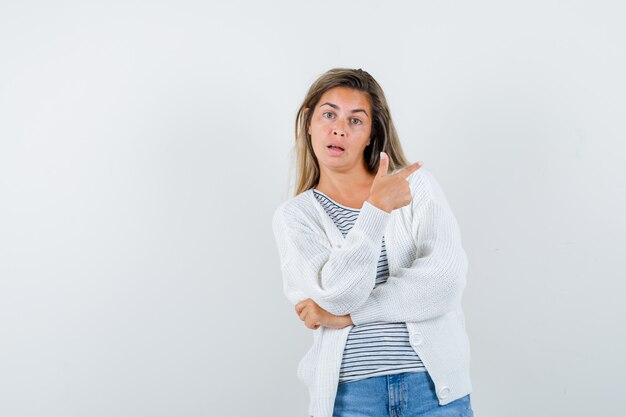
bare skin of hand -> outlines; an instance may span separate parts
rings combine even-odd
[[[393,210],[407,205],[411,202],[412,197],[407,179],[409,175],[418,170],[422,165],[418,162],[413,164],[392,175],[388,175],[388,170],[389,160],[387,154],[382,152],[378,171],[373,181],[367,201],[378,208],[389,213]]]
[[[330,313],[322,308],[310,298],[300,302],[295,306],[295,310],[299,317],[304,323],[307,328],[315,330],[321,326],[324,327],[338,329],[346,327],[353,323],[349,315],[337,316]]]

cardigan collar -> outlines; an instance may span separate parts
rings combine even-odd
[[[336,225],[322,206],[317,199],[314,194],[313,187],[305,192],[313,205],[315,206],[320,218],[321,223],[329,238],[333,244],[341,244],[345,239],[345,238]]]

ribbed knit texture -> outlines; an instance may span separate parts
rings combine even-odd
[[[471,392],[469,373],[469,348],[461,305],[461,296],[466,283],[467,259],[462,247],[458,226],[441,189],[431,173],[422,167],[408,178],[413,198],[409,205],[387,213],[365,202],[354,225],[345,238],[317,201],[310,189],[280,205],[273,216],[273,228],[280,256],[284,291],[293,304],[310,297],[327,311],[337,315],[350,314],[355,325],[376,322],[406,322],[411,344],[420,357],[434,382],[440,404],[444,405]],[[298,377],[309,387],[310,399],[309,414],[315,417],[331,417],[337,387],[342,354],[351,326],[341,329],[320,328],[312,332],[314,336],[313,346],[298,365]],[[375,288],[376,270],[383,234],[385,238],[389,265],[389,277],[385,283]]]
[[[410,344],[406,323],[374,322],[354,326],[350,331],[342,357],[339,382],[356,381],[364,378],[395,374],[406,372],[421,372],[425,371],[424,365]],[[314,189],[315,197],[335,224],[344,237],[350,231],[359,215],[360,210],[346,207],[338,203],[322,192]],[[375,288],[385,283],[388,277],[389,273],[384,236],[383,236],[380,254],[378,261]]]

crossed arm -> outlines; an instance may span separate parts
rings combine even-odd
[[[397,269],[384,283],[373,289],[382,235],[363,239],[358,229],[351,242],[349,233],[342,248],[334,249],[320,243],[312,250],[318,257],[312,260],[305,252],[300,254],[297,243],[283,263],[284,288],[288,298],[295,304],[296,312],[308,328],[315,329],[319,327],[341,328],[353,324],[362,324],[376,321],[405,322],[426,320],[446,313],[458,307],[465,284],[467,269],[467,258],[462,247],[457,223],[446,202],[430,199],[413,214],[420,219],[411,232],[416,243],[415,258],[409,266]],[[295,264],[308,265],[310,269],[294,269]],[[291,237],[301,242],[302,234]],[[329,262],[336,265],[329,268]]]
[[[280,255],[284,291],[287,297],[294,305],[307,298],[311,298],[321,307],[334,315],[346,315],[364,303],[369,296],[375,284],[376,276],[376,267],[380,253],[383,233],[390,214],[365,202],[353,227],[340,246],[332,246],[321,225],[301,221],[307,215],[296,211],[289,207],[282,207],[274,214],[273,227]]]
[[[378,321],[391,322],[406,322],[427,320],[458,308],[466,281],[467,259],[462,247],[458,225],[437,183],[431,180],[431,192],[412,207],[414,220],[412,230],[408,231],[415,244],[415,250],[412,261],[404,261],[405,267],[396,268],[385,283],[375,288],[376,268],[381,249],[382,237],[388,218],[383,215],[362,210],[353,228],[348,234],[341,248],[332,248],[323,233],[316,233],[307,225],[287,220],[289,216],[275,216],[274,226],[280,251],[285,293],[296,307],[296,312],[309,328],[313,329],[321,326],[338,328],[353,324],[361,324]],[[369,229],[359,225],[363,215],[363,224],[369,224]]]
[[[419,227],[416,232],[417,255],[410,266],[398,269],[386,282],[373,289],[364,303],[342,315],[336,315],[327,311],[317,303],[314,298],[308,298],[296,304],[295,309],[299,317],[308,328],[315,329],[319,327],[340,328],[353,324],[363,324],[376,321],[393,322],[405,322],[426,320],[453,310],[460,304],[462,292],[466,284],[467,259],[461,244],[457,223],[447,206],[431,201],[421,209]]]

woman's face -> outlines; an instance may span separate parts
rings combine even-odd
[[[363,153],[370,140],[372,124],[372,115],[369,94],[355,89],[344,87],[335,87],[325,92],[314,109],[308,132],[311,137],[313,149],[319,163],[321,174],[329,171],[345,173],[363,169],[365,165]]]

